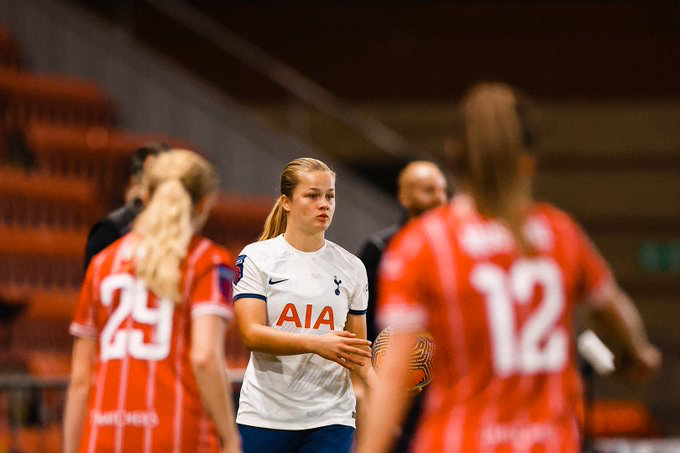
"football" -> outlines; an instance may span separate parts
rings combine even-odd
[[[409,388],[411,392],[416,392],[429,384],[432,378],[432,360],[435,346],[432,337],[426,333],[422,333],[417,336],[417,340],[412,353],[409,365]],[[392,335],[391,327],[387,327],[377,336],[373,344],[372,351],[372,365],[378,371],[389,353],[389,349]]]

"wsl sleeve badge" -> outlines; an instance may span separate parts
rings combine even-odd
[[[234,271],[231,267],[224,265],[218,265],[219,286],[220,292],[224,299],[228,301],[232,301],[233,289],[232,283],[235,282],[235,278],[238,273]]]
[[[233,285],[237,285],[243,275],[243,268],[245,260],[247,256],[245,255],[239,255],[237,258],[235,265],[235,275],[233,281]]]

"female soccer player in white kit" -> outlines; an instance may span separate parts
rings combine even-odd
[[[237,419],[245,453],[348,453],[354,438],[356,403],[350,380],[350,371],[360,371],[363,377],[370,367],[365,318],[368,297],[366,270],[359,259],[334,243],[325,239],[325,232],[331,223],[335,207],[335,173],[322,162],[309,158],[299,158],[287,164],[281,176],[280,196],[267,220],[260,241],[246,246],[236,260],[237,276],[234,282],[234,298],[237,321],[244,343],[252,352],[243,382]]]

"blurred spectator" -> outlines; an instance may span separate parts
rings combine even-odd
[[[144,168],[147,161],[161,153],[171,149],[170,145],[163,143],[156,143],[146,145],[136,150],[131,159],[130,166],[130,177],[125,194],[125,204],[108,214],[94,225],[88,235],[85,251],[84,268],[86,269],[94,256],[131,230],[132,224],[143,207],[141,196]]]

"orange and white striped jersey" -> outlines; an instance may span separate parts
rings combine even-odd
[[[475,209],[471,197],[459,194],[449,204],[410,224],[392,241],[381,267],[379,317],[381,324],[399,331],[429,330],[435,341],[434,374],[426,410],[418,435],[412,444],[414,452],[578,452],[580,447],[579,416],[581,409],[581,385],[576,366],[571,336],[573,308],[577,302],[596,303],[600,291],[613,284],[613,277],[608,267],[580,229],[568,215],[547,204],[535,204],[525,224],[525,232],[532,249],[532,254],[520,254],[510,231],[498,221],[482,217]]]
[[[233,315],[231,299],[233,271],[229,264],[233,261],[227,251],[206,239],[193,237],[182,267],[182,300],[180,304],[158,297],[147,289],[145,284],[135,277],[131,245],[135,239],[134,234],[128,234],[97,255],[90,263],[69,332],[78,337],[97,340],[97,355],[94,384],[88,403],[88,416],[80,448],[80,452],[214,452],[219,450],[217,433],[212,420],[203,406],[190,361],[191,320],[203,315],[216,315],[231,321]]]

